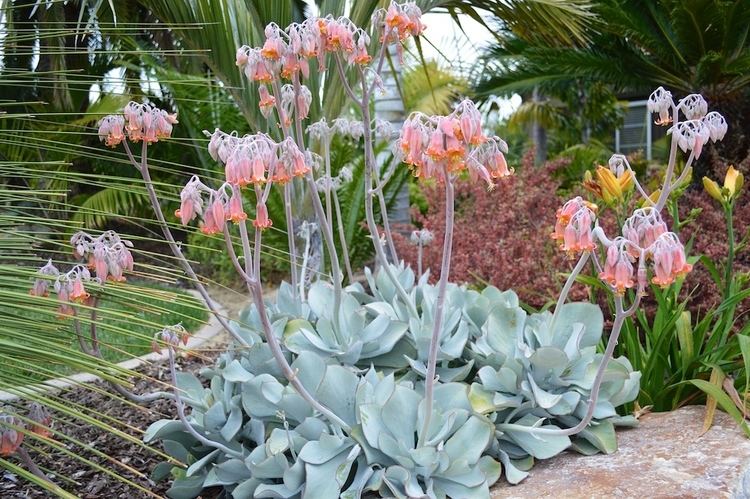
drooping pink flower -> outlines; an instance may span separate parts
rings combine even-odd
[[[29,293],[34,296],[48,296],[48,292],[50,280],[46,278],[36,278]],[[52,260],[50,258],[47,263],[38,270],[38,274],[47,277],[57,277],[60,273],[58,269],[52,264]]]
[[[215,195],[214,198],[206,209],[203,215],[203,223],[200,230],[205,234],[210,235],[223,232],[226,219],[224,205],[219,195]]]
[[[238,189],[233,189],[233,191],[228,204],[228,211],[227,218],[236,224],[247,219],[247,214],[243,211],[242,200],[240,193]]]
[[[678,277],[684,275],[692,270],[692,265],[687,263],[683,246],[676,235],[676,234],[668,232],[661,235],[654,244],[651,252],[653,260],[653,269],[654,275],[652,279],[653,283],[663,287],[669,286]]]
[[[256,208],[256,217],[252,224],[259,230],[264,230],[272,226],[272,221],[269,217],[267,207],[265,203],[261,201],[257,203]]]
[[[272,112],[276,102],[275,98],[270,94],[265,84],[261,84],[259,88],[259,93],[260,99],[259,106],[261,113],[265,118],[269,118]]]
[[[84,287],[83,282],[80,276],[77,276],[72,282],[69,298],[70,300],[75,302],[82,303],[88,299],[91,294],[87,293]]]
[[[610,284],[617,294],[623,295],[626,289],[630,289],[635,285],[634,274],[634,268],[632,264],[632,257],[627,250],[628,241],[621,237],[617,237],[607,249],[605,263],[602,270],[599,275],[600,279]]]
[[[551,237],[560,243],[560,248],[567,252],[571,256],[576,253],[594,250],[596,246],[593,239],[592,227],[596,217],[596,207],[590,203],[586,202],[579,196],[565,203],[562,208],[558,210],[555,230]]]
[[[125,136],[124,132],[125,120],[123,116],[115,115],[111,115],[100,119],[98,133],[100,141],[102,141],[109,147],[114,147],[121,143]]]
[[[0,457],[8,457],[15,453],[22,444],[25,434],[21,431],[23,427],[23,422],[19,419],[9,414],[0,414]]]

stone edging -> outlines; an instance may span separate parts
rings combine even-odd
[[[48,393],[78,386],[85,383],[92,383],[102,380],[99,376],[89,373],[80,373],[52,379],[36,384],[17,387],[9,391],[0,390],[0,402],[11,402],[22,398],[24,393]],[[201,327],[197,332],[189,337],[186,349],[195,349],[223,331],[223,328],[214,314],[207,310],[209,317],[208,322]],[[147,363],[162,361],[168,359],[167,349],[163,349],[159,352],[153,352],[117,363],[116,366],[125,369],[133,370]],[[214,307],[220,315],[226,317],[227,309],[213,300]],[[196,290],[185,290],[190,294],[206,305],[206,301]]]

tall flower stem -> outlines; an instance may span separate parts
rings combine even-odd
[[[733,200],[725,204],[724,211],[726,222],[727,232],[728,250],[724,273],[724,283],[725,287],[724,294],[725,294],[724,299],[728,299],[731,295],[732,291],[732,281],[733,267],[735,255],[735,239],[733,219],[734,202]]]
[[[371,119],[369,106],[365,103],[369,102],[367,93],[362,100],[354,99],[360,106],[363,118],[364,128],[365,172],[365,212],[368,229],[371,235],[377,261],[394,286],[398,295],[410,310],[413,315],[418,315],[415,304],[408,295],[400,282],[395,276],[386,256],[379,234],[375,220],[373,206],[374,191],[373,186],[373,177],[375,173],[375,160],[371,126]],[[341,65],[339,57],[335,56],[342,81],[346,81],[346,76]],[[353,94],[350,88],[348,93]]]
[[[287,224],[287,232],[288,248],[290,256],[290,267],[291,283],[294,295],[297,295],[298,274],[299,270],[297,264],[296,246],[295,237],[295,227],[292,210],[292,183],[288,182],[283,188],[283,195],[285,210],[285,216]]]
[[[218,442],[213,441],[207,438],[194,429],[191,423],[187,419],[185,412],[184,404],[180,395],[180,389],[177,384],[177,375],[175,361],[175,353],[171,345],[168,348],[170,370],[174,393],[174,399],[177,410],[178,416],[186,430],[197,440],[208,447],[217,449],[232,457],[241,459],[244,457],[242,453],[232,449]]]
[[[245,258],[245,266],[248,272],[244,273],[247,286],[255,307],[258,312],[266,341],[278,366],[289,383],[306,402],[335,425],[345,430],[349,429],[348,425],[329,409],[315,399],[298,379],[296,373],[291,367],[284,354],[279,340],[274,333],[263,298],[262,286],[260,276],[254,275],[250,272],[252,256],[246,222],[239,223],[240,234]]]
[[[179,245],[174,238],[163,214],[150,174],[147,159],[147,143],[143,142],[140,166],[135,160],[129,148],[127,140],[122,141],[126,150],[134,165],[140,172],[144,181],[150,201],[160,227],[166,240],[172,252],[181,266],[196,288],[211,312],[224,329],[237,341],[242,345],[247,347],[251,346],[232,329],[224,317],[219,312],[211,299],[207,291],[183,254]]]
[[[438,293],[433,316],[433,329],[429,348],[425,386],[425,393],[424,420],[422,430],[419,439],[421,444],[427,438],[431,417],[434,393],[437,357],[442,329],[443,310],[447,285],[449,278],[453,236],[454,216],[454,188],[450,175],[446,168],[445,173],[445,230],[440,278],[438,285]]]
[[[350,285],[353,281],[353,273],[347,245],[341,209],[340,204],[336,190],[334,190],[332,194],[336,216],[338,229],[338,233],[342,250],[345,267],[347,275],[347,280]]]
[[[542,436],[572,436],[584,430],[589,424],[593,418],[593,416],[599,396],[601,387],[606,369],[612,357],[620,335],[625,319],[635,311],[634,307],[626,311],[623,308],[622,296],[616,295],[614,300],[616,311],[612,329],[607,345],[594,379],[591,389],[586,413],[582,419],[576,426],[565,429],[552,429],[529,427],[518,425],[510,425],[515,430],[527,432]]]
[[[550,325],[550,330],[554,331],[555,324],[561,310],[566,301],[573,284],[583,269],[589,258],[590,252],[587,251],[582,253],[576,265],[568,277],[557,301]]]
[[[44,473],[36,464],[28,453],[23,447],[19,447],[16,451],[16,453],[21,459],[24,463],[30,472],[34,475],[57,488],[57,485],[48,477]]]

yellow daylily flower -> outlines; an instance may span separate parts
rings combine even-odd
[[[726,173],[723,186],[721,188],[718,183],[706,177],[703,178],[703,184],[705,189],[710,196],[722,203],[729,202],[738,196],[744,184],[744,175],[732,166],[730,166]]]
[[[744,182],[744,177],[742,173],[737,170],[732,166],[730,166],[725,176],[724,187],[729,192],[729,198],[734,198],[742,187]]]
[[[631,171],[626,171],[619,177],[608,168],[603,166],[598,166],[596,170],[596,181],[588,170],[584,175],[584,187],[591,192],[602,199],[607,203],[611,203],[617,201],[621,201],[626,193],[633,189],[634,183]]]

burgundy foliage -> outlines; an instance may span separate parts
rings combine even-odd
[[[556,298],[573,263],[549,238],[554,226],[556,210],[567,200],[558,191],[559,183],[554,177],[554,172],[569,165],[569,159],[556,159],[539,168],[533,166],[533,155],[527,154],[515,175],[499,182],[494,190],[488,192],[482,183],[465,180],[456,184],[456,218],[451,273],[451,281],[481,285],[491,284],[501,289],[514,289],[525,303],[539,307]],[[694,222],[683,227],[679,237],[687,244],[691,243],[689,255],[706,255],[721,269],[727,254],[727,238],[722,209],[696,182],[680,199],[680,215],[683,220],[693,208],[703,210]],[[394,234],[399,255],[416,269],[416,247],[409,242],[408,232],[416,227],[430,229],[435,237],[432,245],[425,248],[423,266],[431,269],[431,281],[438,280],[445,224],[444,219],[445,208],[444,191],[442,185],[431,184],[421,186],[429,207],[424,215],[415,208],[412,215],[415,227],[404,228],[403,234]],[[704,266],[698,262],[683,284],[683,298],[689,298],[688,309],[700,315],[720,302],[721,295]],[[738,243],[750,228],[750,207],[745,194],[737,201],[734,220],[736,238]],[[729,165],[713,156],[711,163],[712,167],[711,177],[721,183]],[[736,255],[735,272],[750,273],[750,253],[743,251]],[[618,231],[610,210],[605,210],[600,222],[609,234]],[[575,285],[570,299],[588,299],[585,286]],[[750,178],[750,158],[735,166]],[[647,298],[644,303],[647,309],[656,305]],[[740,305],[739,314],[750,307]],[[664,213],[671,227],[672,220]]]
[[[489,192],[483,182],[464,180],[456,183],[456,213],[450,281],[481,284],[489,283],[503,290],[511,288],[517,292],[523,302],[539,307],[555,299],[573,262],[562,253],[550,237],[554,225],[556,210],[565,202],[557,193],[559,182],[552,177],[555,170],[568,166],[570,160],[560,159],[549,162],[540,168],[533,167],[533,155],[527,154],[515,175],[498,181],[495,188]],[[439,275],[445,226],[445,202],[443,185],[423,185],[423,191],[428,203],[428,210],[424,214],[414,211],[413,220],[417,227],[430,229],[435,237],[431,245],[425,248],[423,266],[431,269],[431,280],[436,281]],[[395,234],[398,255],[416,268],[417,249],[406,236]],[[574,299],[584,299],[586,295],[584,286],[576,286],[570,296]]]

